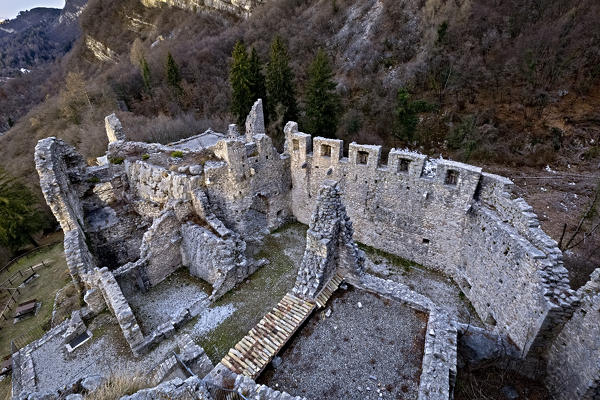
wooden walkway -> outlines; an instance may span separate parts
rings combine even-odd
[[[256,379],[264,369],[310,315],[317,306],[322,308],[333,293],[339,286],[342,280],[341,276],[335,275],[328,283],[317,297],[316,304],[299,298],[291,293],[286,294],[277,305],[258,322],[241,341],[236,344],[220,362],[235,373],[240,374]]]
[[[333,293],[337,290],[343,279],[339,274],[335,274],[329,281],[322,290],[316,299],[316,303],[319,308],[324,308],[327,302]]]

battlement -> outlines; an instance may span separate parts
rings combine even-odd
[[[470,300],[482,319],[508,335],[525,354],[533,347],[537,352],[554,334],[552,330],[569,314],[570,304],[576,301],[568,282],[567,273],[562,264],[562,255],[555,242],[542,231],[536,216],[523,200],[510,198],[512,183],[509,179],[484,172],[478,167],[454,161],[429,157],[412,151],[392,149],[387,156],[387,163],[383,163],[382,146],[351,143],[348,147],[348,157],[343,157],[344,144],[342,140],[311,137],[297,130],[297,125],[290,123],[286,127],[286,148],[289,153],[292,183],[292,211],[299,221],[308,224],[320,183],[328,179],[339,181],[344,203],[355,228],[354,236],[357,241],[420,263],[453,277]],[[503,293],[521,293],[520,297],[503,296],[498,289],[500,283]],[[538,335],[534,340],[530,337],[533,330]]]
[[[421,179],[423,183],[441,188],[458,193],[464,202],[475,197],[476,190],[482,190],[484,185],[491,185],[486,191],[490,196],[495,190],[500,191],[506,189],[502,184],[504,178],[498,176],[499,182],[492,175],[486,174],[488,179],[482,180],[483,173],[481,168],[455,161],[440,159],[431,159],[422,154],[405,150],[393,149],[388,153],[387,164],[382,164],[382,147],[378,145],[370,145],[350,143],[348,150],[348,157],[343,157],[344,144],[342,140],[319,137],[313,138],[308,134],[288,129],[286,148],[291,157],[292,169],[299,168],[306,169],[305,162],[310,161],[313,167],[327,171],[331,167],[337,167],[338,171],[344,169],[348,175],[351,172],[372,181],[383,180],[391,174],[395,175],[399,180],[407,180]]]

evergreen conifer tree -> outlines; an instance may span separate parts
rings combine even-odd
[[[167,83],[169,87],[178,92],[178,93],[182,91],[181,84],[181,77],[180,73],[179,68],[173,57],[169,51],[167,59],[166,70]]]
[[[251,87],[250,61],[244,44],[239,40],[235,45],[232,52],[232,63],[230,68],[229,77],[232,92],[231,111],[235,115],[238,125],[243,126],[246,117],[251,108],[253,103]]]
[[[297,119],[297,107],[295,95],[294,75],[289,65],[289,57],[285,46],[282,40],[279,36],[275,36],[272,42],[270,50],[270,59],[266,69],[266,86],[268,102],[268,116],[271,121],[277,121],[282,125],[288,121]]]
[[[9,176],[7,172],[0,168],[0,245],[12,250],[17,250],[25,244],[30,243],[37,247],[37,244],[32,235],[39,231],[43,226],[43,218],[37,207],[37,201],[34,195],[26,186],[19,182],[13,177]]]
[[[266,97],[265,78],[263,74],[260,60],[256,51],[253,47],[249,59],[249,85],[251,96],[251,103],[253,104],[259,98],[263,100],[263,107],[265,107],[266,101]]]
[[[335,91],[336,83],[332,80],[333,74],[328,57],[322,49],[319,49],[314,60],[309,67],[308,72],[308,80],[306,90],[306,113],[304,127],[306,131],[313,135],[334,138],[337,129],[341,107],[339,95]]]
[[[149,92],[151,91],[151,74],[149,65],[147,61],[143,55],[140,60],[140,70],[146,91]]]

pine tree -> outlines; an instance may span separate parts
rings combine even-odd
[[[31,243],[37,246],[37,242],[31,237],[43,227],[43,219],[39,211],[36,206],[37,202],[35,197],[31,191],[24,185],[8,175],[4,170],[0,168],[0,245],[4,246],[12,250],[17,250],[26,243]]]
[[[146,91],[149,92],[151,91],[151,74],[149,65],[147,61],[143,55],[140,60],[140,70]]]
[[[266,84],[268,103],[268,108],[267,112],[271,121],[277,121],[279,125],[283,125],[288,121],[297,119],[297,106],[295,96],[294,76],[289,64],[289,59],[286,48],[282,40],[279,36],[275,36],[272,42],[270,52],[270,59],[266,71]]]
[[[313,135],[334,138],[337,129],[341,107],[339,95],[335,92],[336,83],[332,80],[333,74],[328,57],[322,49],[319,49],[314,60],[309,67],[308,72],[308,80],[306,90],[306,115],[304,125],[305,130]]]
[[[242,42],[238,41],[235,45],[232,52],[232,62],[229,74],[229,79],[232,91],[231,111],[235,115],[238,125],[243,126],[246,117],[252,106],[253,102],[251,89],[250,68],[250,63],[246,49]]]
[[[263,100],[263,107],[266,103],[266,97],[265,78],[263,74],[260,60],[256,51],[253,47],[249,59],[249,85],[251,96],[251,100],[253,104],[259,98]]]
[[[411,100],[411,95],[405,88],[401,87],[398,91],[397,96],[395,113],[397,129],[396,128],[395,136],[405,141],[413,141],[419,120],[419,113],[430,112],[435,110],[435,106],[423,100]]]
[[[167,84],[174,90],[178,93],[182,91],[181,84],[181,77],[180,73],[179,68],[173,57],[169,51],[167,59],[166,70]]]

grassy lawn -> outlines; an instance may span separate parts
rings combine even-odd
[[[257,258],[265,258],[271,261],[256,272],[246,281],[215,302],[215,306],[234,304],[236,311],[215,329],[204,336],[199,338],[198,342],[202,346],[213,363],[218,363],[226,354],[267,312],[271,310],[294,285],[297,272],[297,265],[301,260],[305,242],[306,226],[299,224],[291,224],[278,231],[276,235],[270,235],[265,238],[264,244]],[[286,248],[296,248],[300,256],[291,258],[284,252]]]
[[[20,293],[12,292],[18,304],[35,298],[42,303],[36,315],[14,324],[11,317],[8,321],[0,319],[0,357],[9,354],[11,350],[10,341],[18,337],[21,345],[41,337],[45,331],[49,329],[56,292],[71,281],[66,264],[62,242],[44,249],[20,260],[18,264],[11,266],[10,271],[3,271],[0,275],[0,283],[20,269],[46,261],[48,266],[37,270],[38,277],[20,289]],[[0,296],[2,308],[5,302],[8,297],[5,290]],[[30,273],[23,273],[26,278]],[[14,311],[7,315],[14,316]],[[18,278],[19,282],[24,278]]]

